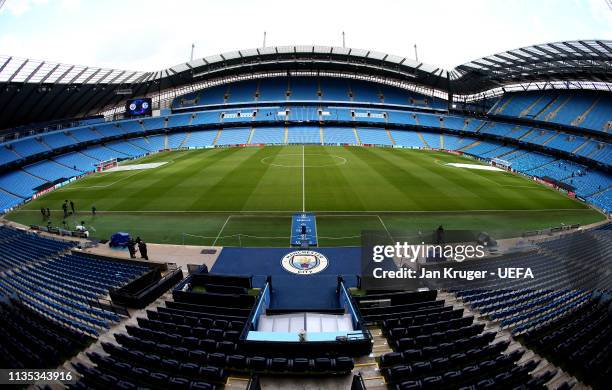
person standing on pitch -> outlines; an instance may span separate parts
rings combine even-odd
[[[96,216],[96,212],[97,210],[95,205],[92,205],[91,209],[92,215],[93,216],[95,217]]]
[[[74,203],[71,199],[70,203],[70,207],[73,215],[74,213],[75,215],[75,208]]]
[[[148,260],[147,248],[146,243],[142,240],[141,239],[138,243],[138,247],[142,258],[146,260]]]
[[[42,208],[40,210],[44,221],[45,218],[46,220],[46,212],[44,207],[40,207]]]
[[[64,217],[65,219],[68,215],[68,202],[66,199],[65,201],[62,205],[62,208],[64,213]]]

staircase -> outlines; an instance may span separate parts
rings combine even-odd
[[[511,95],[509,99],[500,107],[495,110],[494,114],[500,114],[508,105],[511,101],[513,99],[514,95]]]
[[[546,95],[542,95],[531,104],[526,108],[519,113],[519,117],[523,117],[527,115],[545,96]]]
[[[459,149],[460,151],[464,151],[474,146],[476,146],[482,142],[478,140]]]
[[[362,145],[360,138],[356,129],[357,128],[353,128],[353,130],[355,137],[357,141],[357,145]]]
[[[597,105],[601,98],[599,96],[586,111],[571,122],[571,125],[575,126],[579,126],[584,120],[588,115],[595,107]]]
[[[219,129],[212,143],[212,145],[216,145],[216,143],[220,137],[222,130],[223,129]]]
[[[548,121],[552,120],[563,107],[571,100],[571,96],[564,101],[555,109],[547,114],[544,120]]]
[[[324,144],[324,131],[323,127],[320,127],[320,143],[323,144]]]
[[[190,138],[191,134],[191,132],[187,132],[185,139],[183,140],[179,146],[179,148],[184,148]]]
[[[247,144],[251,144],[252,139],[254,135],[255,130],[252,126],[247,140]]]
[[[351,315],[349,314],[338,315],[305,312],[298,313],[275,315],[260,315],[257,330],[265,332],[285,332],[296,333],[304,330],[308,333],[333,332],[349,332],[353,330]]]
[[[393,145],[396,145],[396,143],[392,135],[388,129],[386,129],[387,134]]]
[[[588,144],[589,140],[585,140],[583,143],[573,150],[572,149],[571,153],[575,154],[580,150],[586,146]]]
[[[543,142],[542,145],[545,145],[555,138],[561,134],[559,133],[555,133],[557,134],[554,134]]]
[[[288,143],[288,127],[285,127],[284,132],[284,136],[283,143],[286,144]]]
[[[417,132],[417,135],[425,147],[430,148],[430,147],[420,132]]]

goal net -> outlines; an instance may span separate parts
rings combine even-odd
[[[492,160],[491,158],[491,165],[497,167],[507,170],[509,170],[511,167],[511,162],[509,161],[497,158],[493,158]]]
[[[96,164],[96,172],[102,172],[107,170],[118,166],[118,163],[116,158],[115,158],[107,160],[101,161]]]

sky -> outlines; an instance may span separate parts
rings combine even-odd
[[[612,10],[607,0],[377,0],[373,1],[351,0],[262,1],[235,0],[6,0],[0,11],[0,54],[64,63],[131,70],[150,71],[164,69],[189,60],[192,42],[195,46],[194,58],[236,50],[263,46],[263,32],[267,31],[267,46],[294,45],[342,45],[342,32],[346,32],[346,46],[393,54],[414,59],[414,47],[416,43],[420,61],[448,69],[481,57],[524,46],[555,41],[586,39],[612,39]]]

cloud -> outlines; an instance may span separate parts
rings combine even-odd
[[[0,53],[61,62],[146,71],[163,69],[189,60],[191,44],[195,43],[196,57],[261,46],[264,29],[268,34],[267,45],[319,44],[341,46],[342,30],[346,32],[347,46],[372,50],[414,58],[414,44],[418,44],[419,60],[448,69],[476,58],[519,47],[543,42],[583,38],[610,38],[611,13],[603,0],[548,0],[535,2],[528,0],[475,0],[453,1],[431,0],[424,2],[381,0],[375,2],[363,0],[344,1],[312,0],[306,5],[276,0],[255,2],[244,0],[181,0],[178,6],[170,6],[166,0],[131,1],[111,0],[82,2],[74,0],[7,0],[17,11],[3,12],[0,16]],[[10,23],[3,30],[3,19]]]
[[[44,4],[48,2],[48,0],[6,0],[3,9],[9,12],[14,16],[19,16],[25,14],[29,11],[35,6]]]

